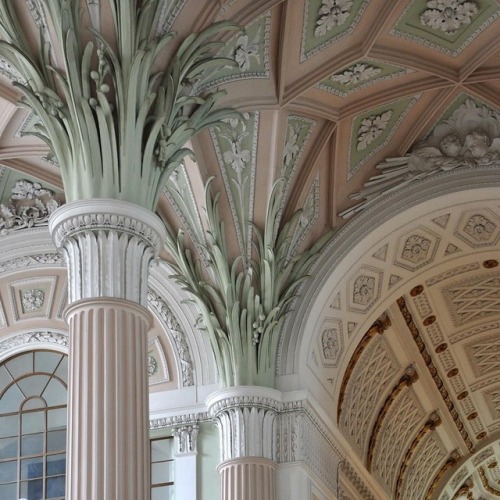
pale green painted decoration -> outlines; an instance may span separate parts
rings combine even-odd
[[[368,5],[369,0],[306,0],[304,10],[304,21],[301,48],[301,62],[316,54],[341,38],[352,33],[356,27],[363,13]]]
[[[320,200],[319,183],[319,175],[317,175],[312,184],[303,205],[300,216],[296,219],[292,234],[290,241],[287,259],[292,259],[297,253],[301,245],[319,217],[319,204]]]
[[[234,221],[241,253],[244,257],[249,258],[252,251],[251,241],[252,235],[253,206],[254,200],[257,145],[258,133],[259,113],[244,113],[241,119],[233,119],[227,120],[222,124],[210,130],[219,163]]]
[[[269,78],[270,74],[269,69],[270,65],[269,60],[269,50],[271,23],[271,12],[269,11],[258,18],[250,24],[246,26],[243,33],[239,33],[229,40],[218,55],[233,60],[235,64],[212,70],[205,75],[195,84],[195,92],[198,93],[204,91],[222,83],[251,78]]]
[[[204,228],[203,228],[198,208],[195,199],[191,184],[184,165],[180,165],[173,173],[164,189],[165,193],[181,222],[185,230],[196,246],[205,242]]]
[[[495,0],[472,0],[468,1],[444,0],[437,1],[433,0],[414,0],[405,10],[391,31],[392,35],[411,40],[455,57],[461,53],[474,39],[480,33],[500,15],[500,8]]]
[[[356,92],[384,81],[404,75],[412,71],[412,70],[380,61],[366,59],[362,59],[343,68],[316,85],[322,90],[337,95],[340,97],[345,97]]]
[[[153,210],[168,178],[190,151],[183,146],[197,131],[218,123],[221,119],[239,116],[233,110],[213,108],[220,93],[213,92],[202,98],[191,95],[192,81],[208,70],[234,63],[226,58],[213,56],[224,44],[211,40],[222,32],[239,30],[237,26],[228,22],[215,23],[199,34],[192,34],[184,40],[161,73],[152,69],[157,57],[175,36],[172,32],[156,38],[153,34],[164,2],[160,0],[142,2],[140,10],[136,2],[108,1],[116,35],[112,39],[81,24],[80,3],[67,0],[45,3],[46,17],[50,19],[61,48],[64,68],[55,68],[48,43],[42,40],[42,49],[35,52],[24,37],[13,3],[9,0],[0,0],[0,28],[4,40],[0,42],[0,55],[9,61],[25,79],[26,84],[15,83],[24,93],[24,103],[40,117],[40,123],[33,133],[46,142],[57,157],[68,201],[92,198],[109,198],[125,200]],[[80,37],[84,34],[92,38],[85,44]]]
[[[354,175],[359,169],[364,164],[376,153],[386,145],[399,125],[418,99],[418,96],[415,97],[403,99],[377,108],[358,116],[353,120],[351,136],[351,142],[349,152],[348,179]]]
[[[249,260],[242,255],[231,261],[226,245],[224,224],[219,215],[217,195],[213,200],[210,194],[210,182],[207,186],[207,242],[204,250],[208,258],[207,271],[202,269],[201,263],[185,245],[183,231],[176,235],[170,227],[166,246],[176,262],[176,280],[190,293],[200,312],[199,326],[205,330],[209,336],[215,357],[221,383],[226,386],[251,385],[273,386],[279,334],[288,305],[294,297],[300,284],[306,279],[308,270],[322,248],[331,235],[327,234],[309,250],[289,260],[288,255],[290,239],[297,220],[301,215],[301,211],[296,212],[288,222],[277,231],[282,196],[283,178],[275,184],[269,198],[264,229],[255,228],[254,233],[255,250],[253,259]]]

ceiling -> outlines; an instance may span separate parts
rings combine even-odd
[[[498,130],[489,129],[490,139],[500,138],[500,6],[495,0],[226,0],[169,0],[158,21],[157,33],[174,29],[180,38],[217,20],[233,20],[245,27],[245,32],[228,38],[222,52],[237,64],[195,81],[196,93],[219,86],[228,92],[222,102],[245,112],[241,121],[200,133],[191,143],[197,158],[177,170],[160,202],[159,211],[174,227],[181,227],[193,238],[204,234],[203,187],[209,176],[215,176],[212,190],[222,192],[221,205],[232,255],[240,253],[248,219],[261,226],[273,182],[282,175],[285,179],[284,218],[298,208],[304,209],[290,244],[294,251],[308,246],[327,230],[335,227],[338,248],[345,244],[342,257],[325,257],[309,290],[310,304],[294,330],[306,340],[293,352],[304,354],[302,361],[289,368],[284,355],[280,375],[303,370],[351,448],[352,467],[364,468],[363,477],[372,476],[386,497],[410,499],[495,498],[500,496],[500,272],[498,250],[500,235],[500,209],[496,173],[496,164],[481,165],[482,187],[471,170],[451,169],[410,189],[414,209],[406,210],[404,198],[383,200],[384,216],[373,207],[352,218],[339,216],[355,203],[351,199],[377,171],[376,166],[385,160],[405,157],[421,142],[437,136],[442,125],[454,119],[468,106],[483,111]],[[39,140],[26,136],[36,120],[16,104],[20,94],[10,83],[20,77],[7,62],[0,60],[0,164],[4,166],[0,183],[3,204],[11,197],[10,187],[19,179],[39,180],[43,185],[60,193],[62,185],[56,161]],[[51,32],[39,0],[17,1],[27,33],[34,37],[37,25],[49,40]],[[109,12],[90,1],[90,22],[109,30]]]

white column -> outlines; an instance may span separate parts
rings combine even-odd
[[[221,463],[218,468],[221,478],[222,500],[274,500],[276,496],[276,481],[275,476],[277,456],[277,422],[276,418],[281,402],[281,393],[275,390],[262,387],[243,386],[216,392],[207,399],[208,411],[218,424],[221,437]]]
[[[176,446],[176,450],[174,464],[175,495],[177,499],[188,500],[198,500],[197,491],[197,442],[199,427],[197,424],[190,424],[184,425],[174,428],[173,434],[175,438]]]
[[[149,498],[149,428],[147,361],[147,332],[151,324],[151,314],[146,310],[148,269],[151,261],[158,254],[163,242],[164,229],[160,220],[147,210],[129,203],[112,200],[85,200],[71,203],[60,208],[51,217],[49,227],[56,246],[63,249],[68,266],[69,292],[69,306],[66,312],[70,335],[68,406],[67,500],[101,500],[105,499],[136,500]]]

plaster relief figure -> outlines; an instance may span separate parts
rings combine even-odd
[[[389,158],[377,165],[380,174],[371,177],[360,191],[350,196],[352,199],[359,200],[358,204],[340,213],[341,217],[348,218],[370,206],[382,197],[398,190],[409,184],[441,171],[448,171],[458,168],[473,168],[479,166],[486,166],[500,163],[500,115],[484,106],[481,107],[471,100],[467,100],[451,117],[436,127],[428,138],[422,142],[416,144],[410,153],[403,157]]]

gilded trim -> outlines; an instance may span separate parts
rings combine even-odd
[[[403,297],[400,297],[397,301],[400,311],[416,344],[442,397],[450,414],[462,437],[470,453],[475,453],[474,445],[468,434],[451,398],[434,364],[425,344],[409,310]]]

